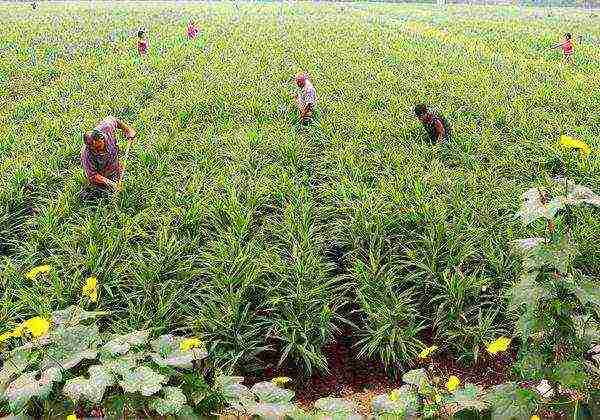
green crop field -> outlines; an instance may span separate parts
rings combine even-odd
[[[343,335],[352,339],[355,357],[381,361],[392,371],[406,369],[425,345],[435,344],[445,353],[468,364],[479,359],[490,341],[513,332],[506,292],[518,279],[520,261],[510,252],[510,241],[539,234],[539,227],[525,227],[515,215],[527,188],[548,186],[565,172],[556,143],[561,133],[577,137],[592,146],[591,156],[573,166],[568,177],[600,192],[600,159],[596,148],[600,131],[600,18],[588,12],[567,9],[350,3],[98,3],[53,3],[0,5],[0,334],[28,318],[82,302],[81,289],[87,277],[96,275],[100,291],[97,304],[84,304],[111,313],[99,323],[109,333],[151,328],[153,336],[173,331],[203,338],[216,365],[237,373],[259,371],[272,361],[295,365],[306,373],[327,370],[325,346]],[[87,184],[79,159],[82,134],[110,114],[132,125],[138,133],[127,163],[124,192],[91,199],[81,195]],[[578,244],[575,266],[591,277],[600,277],[600,213],[593,207],[574,208],[573,241]],[[301,69],[309,73],[319,95],[315,123],[299,127],[292,99],[295,87],[289,79]],[[433,146],[412,110],[418,102],[430,103],[451,122],[452,142]],[[575,35],[575,65],[564,64],[560,50],[546,50],[569,31]],[[139,27],[147,28],[150,54],[140,60],[134,44]],[[194,42],[185,39],[185,26],[191,17],[201,26],[202,36]],[[32,267],[48,264],[52,270],[32,281],[25,275]]]

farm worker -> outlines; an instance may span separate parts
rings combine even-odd
[[[431,140],[439,144],[450,139],[450,131],[447,123],[444,117],[428,109],[426,105],[419,104],[414,107],[415,114],[427,131]]]
[[[188,24],[187,29],[187,35],[188,39],[196,39],[199,33],[199,28],[194,25],[196,24],[192,21],[191,20]]]
[[[148,40],[143,29],[138,30],[138,37],[137,48],[140,56],[145,55],[148,51]]]
[[[82,147],[80,157],[86,175],[91,185],[101,188],[111,188],[115,191],[119,191],[121,187],[120,183],[123,171],[123,167],[119,161],[119,150],[115,135],[117,128],[121,130],[128,141],[132,142],[136,134],[132,128],[114,117],[109,116],[98,124],[91,132],[88,132],[83,135],[84,144]]]
[[[572,57],[574,50],[572,42],[572,34],[570,33],[566,33],[563,41],[555,45],[550,48],[551,49],[561,48],[563,51],[564,57],[567,62],[572,62]]]
[[[312,83],[309,79],[307,73],[301,72],[295,76],[295,81],[300,90],[300,92],[294,96],[294,100],[298,108],[300,122],[305,125],[310,122],[316,103],[316,91]]]

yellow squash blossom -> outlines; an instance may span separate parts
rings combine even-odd
[[[426,359],[434,352],[439,348],[436,346],[432,346],[424,349],[419,353],[419,358],[422,359]]]
[[[446,384],[446,388],[449,390],[447,391],[454,392],[459,387],[460,383],[460,379],[457,377],[453,375],[451,376],[450,376],[447,383]]]
[[[559,142],[559,145],[567,149],[574,149],[579,151],[582,156],[588,156],[591,151],[591,147],[582,141],[566,135],[561,135]]]
[[[533,415],[530,420],[541,420],[539,416],[537,415]]]
[[[389,396],[389,400],[392,401],[398,401],[400,398],[400,391],[399,389],[394,389],[390,394]]]
[[[30,270],[26,275],[28,279],[32,280],[36,279],[38,275],[42,274],[46,274],[50,272],[52,266],[48,265],[41,265],[43,266],[38,266]]]
[[[66,418],[66,420],[77,420],[77,416],[74,414],[70,414],[72,415],[68,415]]]
[[[198,348],[202,346],[202,342],[200,339],[196,338],[186,338],[188,339],[184,339],[180,344],[179,347],[181,351],[188,351],[192,349],[193,348]]]
[[[287,377],[276,377],[271,380],[271,381],[274,385],[279,386],[281,387],[287,383],[291,382],[291,378]]]
[[[13,333],[14,332],[5,332],[7,333],[0,334],[0,343],[6,341],[14,336]]]
[[[500,352],[503,352],[507,350],[510,345],[511,341],[511,339],[506,337],[500,337],[491,343],[487,346],[487,350],[489,353],[494,355]]]
[[[17,326],[12,333],[12,336],[15,337],[22,337],[25,331],[25,327],[24,324],[20,324],[22,325]]]
[[[93,276],[87,279],[85,284],[82,289],[82,294],[89,297],[92,302],[97,302],[98,298],[97,277]]]
[[[34,317],[24,322],[23,325],[32,335],[35,339],[36,338],[43,336],[47,333],[50,327],[50,323],[46,319],[39,317]]]

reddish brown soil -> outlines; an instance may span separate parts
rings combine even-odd
[[[326,374],[314,374],[308,378],[303,378],[298,368],[293,366],[276,367],[276,362],[271,362],[273,367],[267,368],[262,375],[255,377],[247,377],[246,383],[250,385],[256,382],[279,376],[289,376],[293,381],[290,388],[295,390],[298,403],[305,408],[310,408],[317,399],[330,396],[341,397],[354,401],[360,409],[361,414],[370,415],[371,400],[379,394],[386,393],[402,384],[401,378],[390,378],[386,373],[383,366],[380,362],[357,360],[356,351],[349,339],[341,338],[325,348],[330,372]],[[430,361],[413,367],[427,367],[434,377],[438,377],[445,381],[449,375],[455,375],[460,378],[463,383],[468,382],[484,387],[495,385],[506,381],[509,373],[509,369],[514,359],[514,354],[506,353],[484,360],[473,366],[463,366],[446,355],[437,355]]]

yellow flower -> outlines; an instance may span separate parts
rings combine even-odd
[[[392,401],[398,401],[400,398],[400,391],[399,389],[394,389],[390,394],[389,396],[389,400]]]
[[[12,333],[12,336],[15,337],[22,337],[25,331],[25,327],[24,324],[20,324],[22,325],[17,326]]]
[[[585,157],[591,152],[591,147],[582,141],[566,135],[561,135],[559,142],[559,145],[567,149],[572,149],[579,150],[580,154]]]
[[[68,415],[66,418],[66,420],[77,420],[77,416],[74,414],[70,414],[72,415]]]
[[[487,347],[487,351],[491,354],[497,354],[497,353],[506,351],[510,345],[511,341],[511,339],[506,337],[501,337],[490,343]]]
[[[92,276],[87,279],[85,284],[82,289],[82,294],[89,297],[92,302],[97,302],[98,298],[97,278],[94,276]]]
[[[23,325],[32,335],[35,338],[40,337],[44,335],[48,332],[50,325],[48,321],[40,317],[34,317],[24,322]]]
[[[291,382],[291,378],[287,377],[276,377],[271,380],[271,381],[273,384],[280,387],[287,383]]]
[[[44,265],[42,266],[38,266],[30,270],[26,275],[28,279],[32,280],[36,279],[39,274],[45,274],[49,273],[51,269],[51,265]]]
[[[460,383],[460,379],[457,377],[453,375],[451,376],[450,376],[446,385],[446,388],[449,390],[447,391],[454,392],[459,387]]]
[[[419,358],[422,359],[427,359],[432,353],[438,349],[438,347],[436,346],[432,346],[424,349],[419,353]]]
[[[197,348],[202,346],[202,342],[200,339],[196,338],[186,338],[188,339],[184,339],[180,344],[179,347],[181,351],[188,351],[192,349],[193,348]]]
[[[537,415],[533,415],[530,420],[541,420],[539,416]]]

